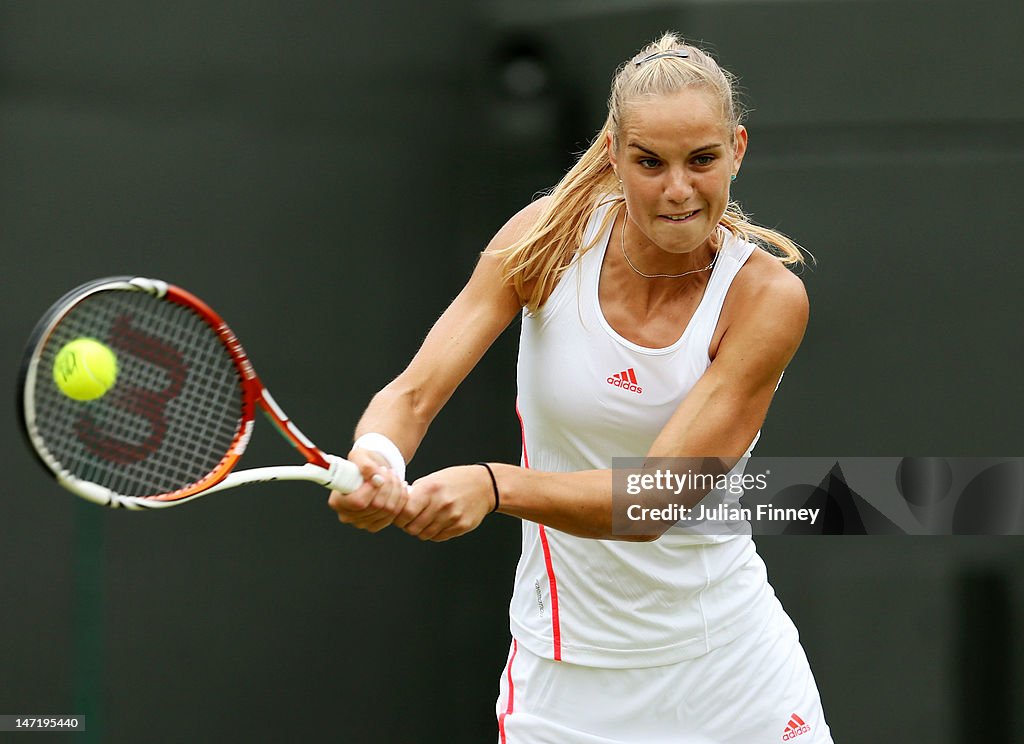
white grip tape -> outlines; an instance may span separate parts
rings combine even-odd
[[[345,493],[350,493],[358,488],[364,482],[357,466],[349,461],[334,455],[327,454],[326,457],[330,466],[330,481],[324,486]]]
[[[385,435],[378,433],[368,433],[359,437],[353,445],[353,449],[360,448],[376,452],[384,457],[399,480],[404,481],[406,473],[406,462],[399,448]]]

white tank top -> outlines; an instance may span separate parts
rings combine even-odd
[[[512,635],[535,654],[552,659],[606,668],[657,666],[701,655],[747,631],[773,594],[749,535],[666,534],[654,542],[644,543],[579,538],[524,520],[522,549],[509,611]],[[701,302],[677,341],[666,348],[644,348],[620,336],[607,322],[599,304],[598,285],[613,221],[609,221],[593,248],[574,260],[539,313],[523,315],[518,366],[518,409],[523,431],[523,466],[539,470],[563,472],[611,468],[613,457],[643,457],[662,428],[710,363],[708,351],[730,285],[755,246],[727,234]],[[585,230],[584,245],[594,239],[611,204],[599,206]]]

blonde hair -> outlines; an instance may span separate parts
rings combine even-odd
[[[581,255],[592,247],[594,242],[581,246],[586,225],[599,205],[598,201],[623,204],[624,200],[608,156],[606,143],[609,133],[616,142],[621,130],[621,118],[626,104],[643,96],[667,95],[689,87],[699,87],[713,92],[722,104],[723,115],[733,131],[742,121],[743,113],[734,96],[735,79],[708,54],[668,31],[618,68],[614,78],[608,102],[608,116],[602,128],[573,166],[549,193],[550,198],[531,229],[512,245],[496,252],[501,257],[504,278],[515,287],[529,312],[536,312],[549,295],[577,252]],[[753,224],[736,201],[729,201],[719,225],[736,237],[753,242],[788,265],[806,263],[802,253],[795,242],[780,232]],[[614,218],[618,209],[609,209],[605,224],[596,234],[601,235],[608,219]],[[686,51],[686,57],[676,55],[652,56],[678,50]]]

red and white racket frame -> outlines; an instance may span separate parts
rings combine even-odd
[[[102,505],[140,510],[175,506],[205,495],[246,484],[282,480],[302,480],[317,483],[327,488],[348,493],[359,487],[363,481],[357,466],[341,457],[323,452],[289,419],[260,380],[238,339],[224,320],[202,300],[186,290],[158,279],[138,277],[110,277],[78,288],[61,299],[51,311],[49,322],[37,328],[30,343],[37,349],[22,372],[22,411],[24,429],[38,457],[54,475],[61,486],[88,500]],[[198,481],[177,491],[152,496],[128,496],[77,477],[67,471],[48,451],[35,425],[36,415],[32,393],[39,370],[39,350],[61,320],[75,305],[92,294],[111,290],[144,292],[193,310],[213,329],[220,338],[240,373],[242,394],[241,423],[227,454],[213,471]],[[263,467],[232,472],[246,449],[253,432],[257,407],[264,411],[282,434],[306,459],[306,464]]]

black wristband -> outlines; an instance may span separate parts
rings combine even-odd
[[[498,509],[500,505],[499,491],[493,471],[489,464],[484,462],[474,463],[485,467],[490,477],[493,489],[494,497],[494,506],[491,511],[491,514]]]

